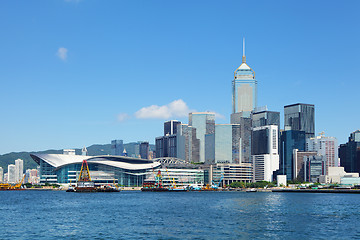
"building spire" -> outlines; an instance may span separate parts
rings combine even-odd
[[[245,48],[245,38],[243,38],[243,50],[242,63],[246,63]]]

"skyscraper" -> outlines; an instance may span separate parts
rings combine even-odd
[[[251,120],[249,112],[237,112],[239,113],[235,113],[231,114],[231,124],[236,124],[240,125],[240,139],[238,140],[240,155],[239,163],[247,163],[252,164],[251,153],[251,142],[252,120]]]
[[[338,142],[336,138],[334,137],[327,137],[322,134],[321,132],[320,136],[319,136],[312,138],[308,138],[306,141],[306,151],[310,151],[317,152],[317,154],[323,156],[326,161],[326,173],[328,172],[328,168],[331,167],[337,167],[339,166],[338,157]]]
[[[343,169],[347,172],[356,173],[360,173],[360,130],[358,130],[352,133],[351,132],[348,142],[345,144],[341,144],[339,149],[340,165],[345,168]]]
[[[315,135],[315,109],[314,105],[310,104],[296,103],[298,104],[295,104],[284,106],[284,125],[285,130],[305,131],[306,137],[307,138],[313,138]]]
[[[168,135],[172,135],[177,133],[177,126],[182,123],[181,122],[176,120],[169,120],[164,123],[164,136]]]
[[[124,149],[123,142],[123,140],[112,140],[111,143],[111,155],[120,156],[121,156]]]
[[[196,130],[194,127],[190,126],[187,124],[180,124],[178,127],[176,136],[177,144],[177,158],[185,160],[188,162],[199,162],[199,143],[200,145],[199,139],[196,138]]]
[[[284,131],[281,133],[280,144],[280,164],[279,175],[285,175],[287,176],[287,180],[293,180],[294,178],[294,172],[293,151],[294,149],[298,149],[298,151],[305,151],[306,139],[305,135],[306,135],[304,131],[288,130],[289,131]]]
[[[7,182],[10,183],[15,183],[16,181],[15,169],[15,165],[13,164],[9,164],[8,167],[8,178]]]
[[[149,155],[149,142],[141,142],[140,145],[140,157],[143,159],[148,159]]]
[[[23,176],[23,160],[19,159],[15,160],[15,182],[20,182],[22,180]]]
[[[253,177],[254,181],[273,181],[273,172],[279,169],[278,141],[278,125],[269,125],[253,128],[252,135],[252,149],[253,171]]]
[[[196,136],[198,140],[199,138],[199,162],[205,162],[205,135],[207,134],[211,134],[215,132],[215,113],[209,112],[196,112],[192,113],[189,113],[189,126],[195,127],[196,131]]]
[[[210,134],[205,134],[205,162],[209,164],[219,163],[240,164],[240,157],[241,153],[240,148],[240,124],[215,124],[215,132]]]
[[[3,169],[4,168],[0,167],[0,183],[4,182],[4,178]]]
[[[233,108],[232,113],[241,112],[251,112],[257,105],[257,82],[255,78],[255,72],[248,66],[246,62],[245,49],[245,41],[243,41],[243,51],[242,64],[235,70],[234,75],[234,80],[232,81],[233,103],[232,102]]]

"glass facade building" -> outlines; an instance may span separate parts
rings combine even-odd
[[[92,180],[98,185],[106,184],[115,182],[123,186],[141,186],[145,178],[153,172],[153,169],[160,167],[160,163],[149,160],[119,156],[90,156],[74,155],[52,154],[31,154],[31,156],[35,162],[39,164],[40,168],[39,175],[40,179],[40,183],[75,183],[78,178],[83,160],[87,160]]]
[[[177,126],[181,124],[181,122],[176,120],[169,120],[171,121],[166,121],[164,124],[164,136],[168,135],[172,135],[177,133]]]
[[[294,149],[298,149],[300,151],[305,151],[306,140],[306,135],[304,131],[300,131],[291,130],[287,131],[283,131],[281,134],[280,141],[280,168],[279,175],[285,175],[287,176],[287,180],[293,180],[295,175],[294,175],[293,171],[294,167],[293,158],[293,151]]]
[[[140,157],[143,159],[148,159],[149,155],[149,142],[141,142],[140,145]]]
[[[240,112],[251,112],[257,105],[257,82],[255,78],[255,72],[247,65],[245,56],[243,56],[242,64],[235,70],[234,75],[234,79],[232,82],[233,108],[232,113]]]
[[[222,163],[240,163],[240,125],[234,124],[215,124],[215,133],[210,134],[206,134],[205,139],[205,162],[209,164]]]
[[[239,146],[239,163],[252,163],[251,154],[251,148],[252,126],[252,121],[249,113],[247,112],[238,112],[240,113],[235,113],[231,114],[231,124],[235,124],[240,125],[240,138],[236,140],[235,144]]]
[[[298,103],[296,104],[288,105],[284,107],[284,129],[287,130],[305,131],[306,137],[307,138],[313,138],[315,135],[315,109],[314,105],[310,104],[306,104]]]
[[[191,126],[196,129],[196,136],[199,141],[198,149],[199,155],[199,161],[197,162],[205,162],[205,135],[208,134],[213,134],[215,131],[215,113],[207,112],[198,112],[194,113],[189,113],[189,126]]]
[[[123,144],[123,140],[112,140],[111,143],[111,154],[115,156],[121,156],[123,152],[124,148]]]
[[[352,133],[351,133],[351,134],[347,143],[345,144],[341,144],[339,148],[340,165],[344,168],[346,172],[355,173],[360,173],[360,129]]]

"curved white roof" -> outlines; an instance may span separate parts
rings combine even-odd
[[[161,163],[155,162],[149,160],[119,156],[90,156],[74,155],[52,154],[30,154],[33,159],[39,164],[40,163],[39,159],[43,160],[52,166],[56,168],[60,168],[66,165],[73,164],[81,164],[83,160],[87,160],[89,164],[90,163],[95,163],[124,169],[129,170],[143,170],[148,169],[155,168],[161,165]]]

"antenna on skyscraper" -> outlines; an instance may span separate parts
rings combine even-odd
[[[242,62],[245,63],[246,62],[245,49],[245,37],[243,37],[243,51]]]

